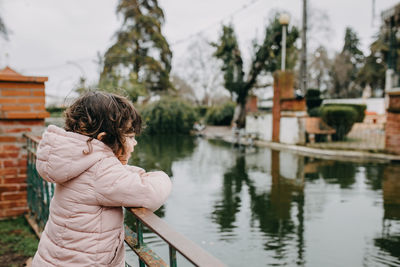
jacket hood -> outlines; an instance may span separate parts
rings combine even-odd
[[[91,167],[100,160],[106,157],[110,157],[114,156],[113,151],[107,145],[96,139],[91,140],[92,148],[92,152],[87,154],[83,151],[90,151],[87,142],[89,137],[72,132],[68,132],[63,129],[53,125],[50,125],[43,135],[37,149],[37,156],[36,167],[38,172],[42,178],[50,182],[59,183],[64,183],[78,176]]]

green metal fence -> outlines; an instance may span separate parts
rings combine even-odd
[[[195,266],[210,266],[214,267],[225,266],[224,264],[197,245],[174,230],[161,219],[151,211],[144,208],[126,208],[126,211],[134,215],[136,219],[136,229],[134,231],[125,224],[125,242],[136,254],[139,258],[139,266],[166,266],[177,267],[177,259],[176,254],[179,253]],[[49,215],[49,207],[51,199],[54,193],[54,184],[47,182],[40,177],[36,170],[36,150],[40,139],[29,134],[23,135],[27,139],[27,143],[28,161],[27,159],[28,169],[27,177],[28,204],[30,211],[30,216],[33,217],[41,230],[43,230]],[[146,245],[143,239],[143,228],[146,227],[165,241],[169,247],[169,265],[160,257]]]
[[[54,193],[54,184],[48,182],[40,178],[39,174],[37,173],[36,166],[36,149],[38,144],[40,140],[36,137],[26,135],[27,143],[27,185],[27,195],[28,205],[30,212],[34,217],[39,227],[39,229],[43,229],[48,218],[49,214],[49,206],[51,198]]]

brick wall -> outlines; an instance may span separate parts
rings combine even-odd
[[[294,98],[290,99],[282,99],[281,102],[281,110],[284,111],[306,111],[306,103],[304,98],[302,99],[297,99]]]
[[[383,191],[384,211],[384,219],[396,219],[400,217],[400,200],[398,196],[400,189],[400,181],[399,177],[400,169],[400,165],[396,164],[391,164],[385,166],[383,177],[382,186]]]
[[[282,110],[281,103],[281,99],[289,99],[293,98],[294,94],[294,76],[292,72],[286,71],[276,71],[274,74],[274,82],[273,86],[274,88],[273,105],[272,110],[273,118],[272,141],[275,142],[279,142],[280,131],[280,127],[281,111]]]
[[[400,155],[400,92],[390,92],[389,95],[389,105],[387,115],[385,131],[385,145],[387,152],[395,154]]]
[[[26,142],[22,135],[25,133],[33,133],[39,136],[44,128],[44,118],[49,115],[45,110],[45,88],[44,83],[48,79],[45,77],[38,77],[22,76],[8,67],[0,71],[0,218],[20,215],[27,211],[27,186],[26,181],[27,155],[25,147]]]
[[[48,116],[48,114],[45,109],[44,83],[40,84],[36,83],[18,83],[4,82],[0,81],[0,88],[1,92],[0,99],[0,117],[3,119],[31,119],[44,118]]]
[[[252,96],[249,96],[246,103],[246,107],[245,108],[247,113],[252,112],[257,112],[258,110],[258,106],[257,104],[258,100],[257,96],[256,96],[250,95]]]

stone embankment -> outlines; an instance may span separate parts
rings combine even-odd
[[[239,139],[239,145],[252,145],[260,147],[266,147],[275,150],[285,150],[311,157],[358,162],[400,162],[400,156],[386,153],[378,153],[361,150],[350,149],[352,150],[346,150],[342,147],[339,149],[335,149],[331,147],[328,149],[311,147],[300,145],[291,145],[273,142],[258,140],[252,140],[246,137]],[[208,126],[198,133],[208,139],[217,139],[232,143],[237,143],[238,139],[234,132],[230,127],[224,126]]]

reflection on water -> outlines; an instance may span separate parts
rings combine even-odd
[[[144,168],[148,171],[155,170],[162,170],[171,176],[173,175],[171,168],[173,162],[191,155],[195,146],[194,145],[194,137],[182,135],[160,135],[154,136],[144,135],[138,137],[137,140],[139,144],[135,149],[136,151],[132,154],[132,158],[130,160],[130,164],[135,164]]]
[[[354,163],[348,162],[342,162],[330,160],[307,160],[304,172],[306,172],[306,178],[310,178],[312,180],[321,178],[325,180],[325,182],[332,184],[338,184],[343,189],[351,187],[355,182],[355,176],[357,167]]]
[[[394,262],[386,261],[387,258],[394,258],[397,266],[400,266],[400,227],[399,223],[400,217],[400,165],[392,165],[390,166],[386,166],[384,170],[383,181],[382,185],[383,191],[384,215],[382,228],[382,232],[377,235],[374,239],[374,244],[379,250],[379,254],[381,261],[388,264],[393,264]]]
[[[308,158],[287,152],[272,151],[268,149],[238,149],[224,143],[188,137],[150,137],[142,136],[131,162],[148,170],[161,168],[172,176],[174,187],[172,194],[159,215],[175,229],[201,246],[230,266],[400,266],[400,165],[365,164]],[[145,240],[163,257],[168,258],[168,251],[162,241],[147,232]],[[132,218],[126,217],[127,224],[133,224]]]

